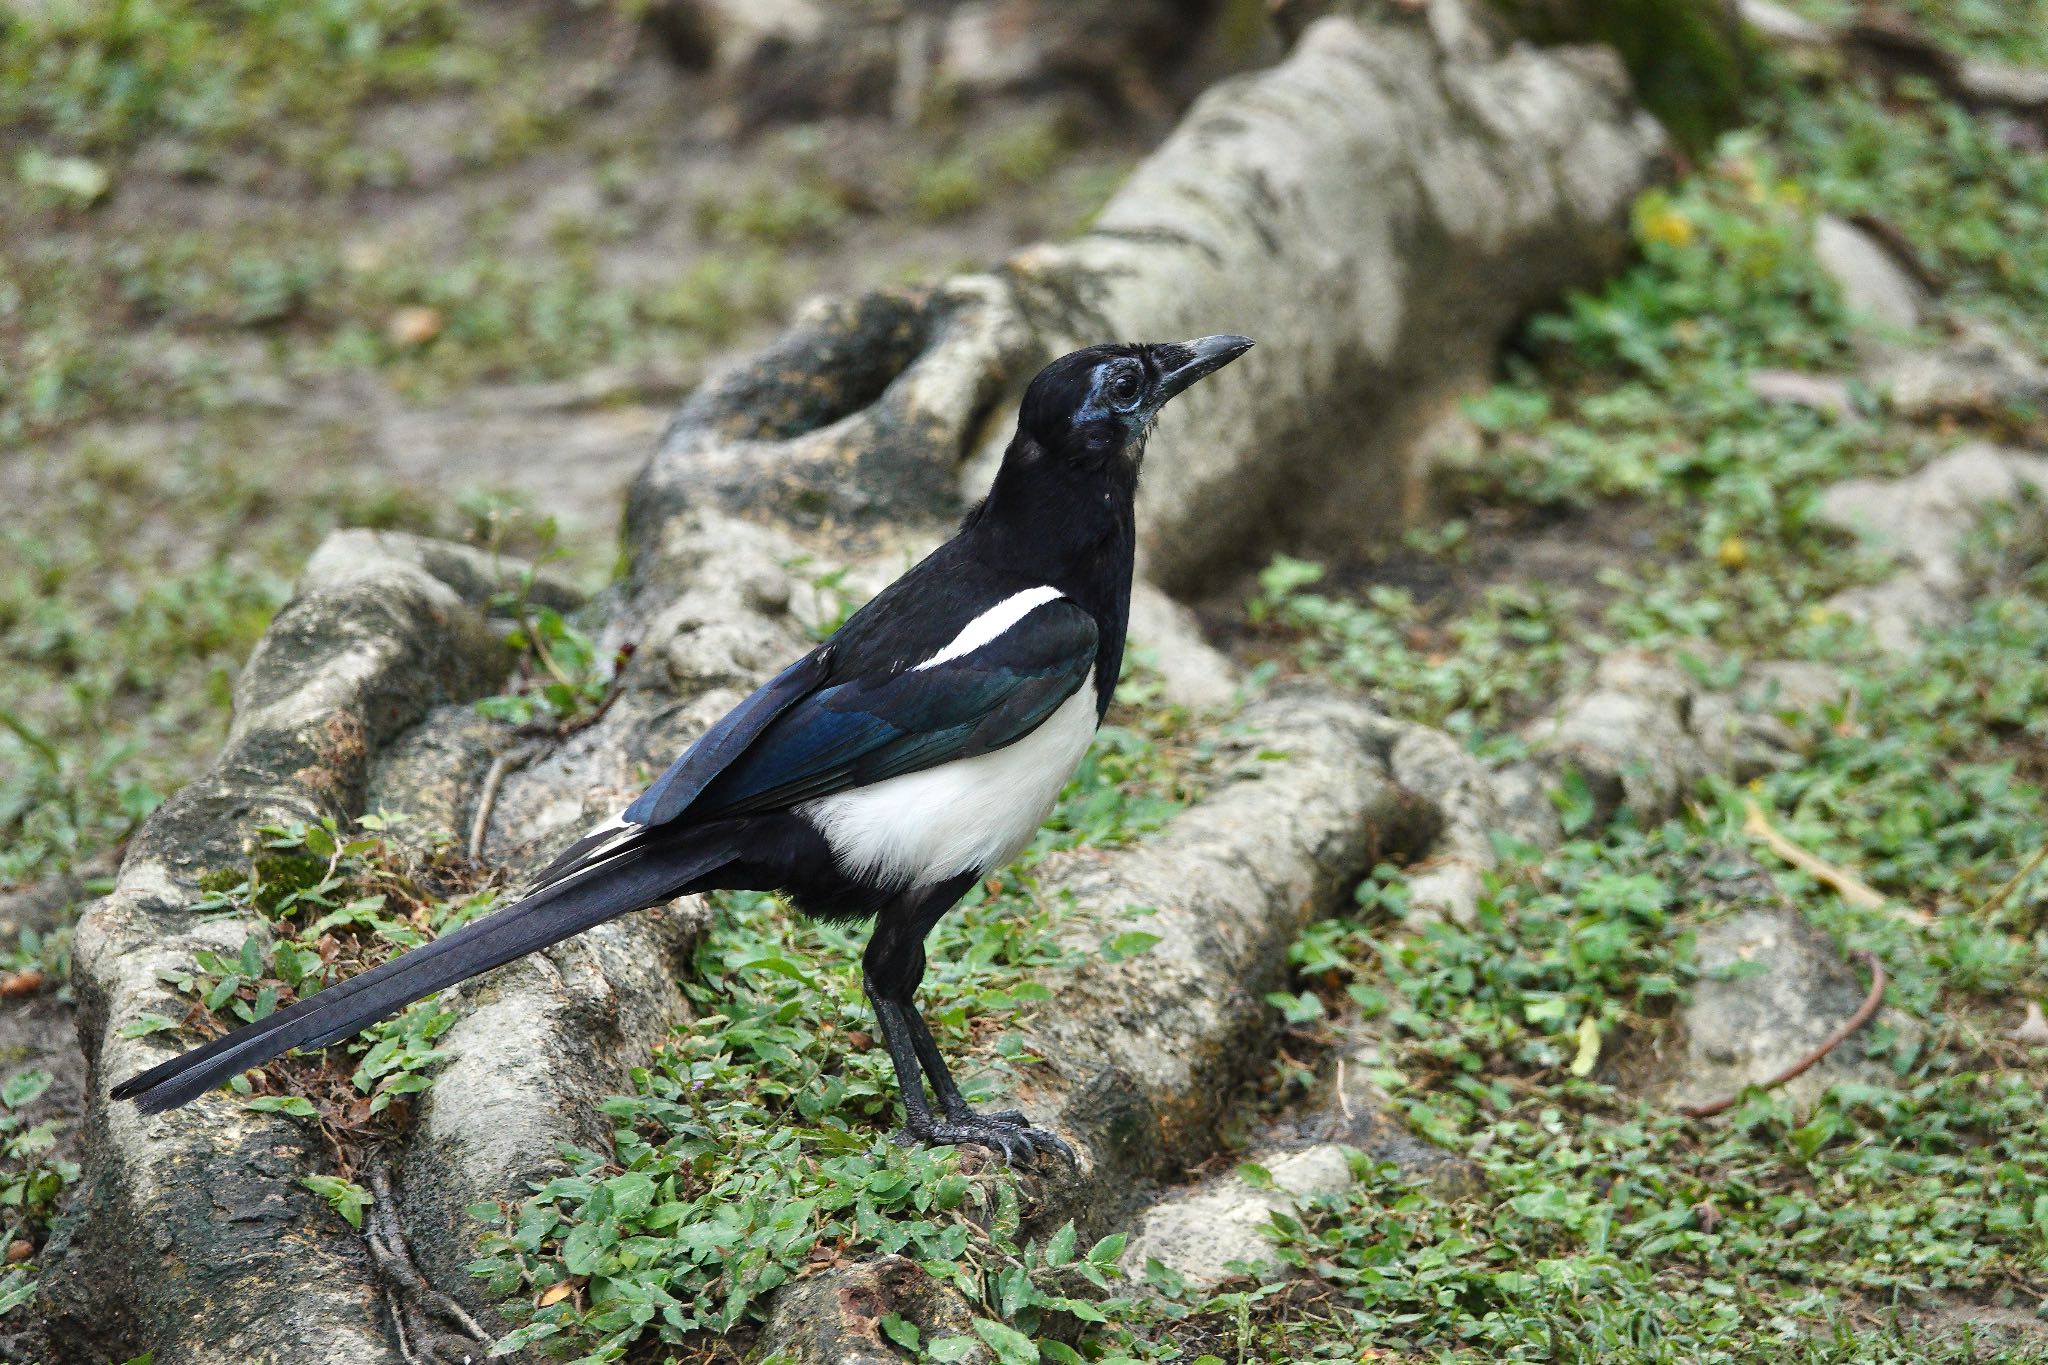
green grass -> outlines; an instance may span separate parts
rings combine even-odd
[[[123,0],[107,5],[59,0],[16,10],[6,18],[0,50],[0,127],[11,127],[45,158],[74,158],[96,167],[102,184],[122,161],[147,149],[157,160],[187,174],[221,175],[226,153],[304,172],[336,186],[390,178],[394,168],[356,150],[357,116],[371,102],[410,95],[487,90],[519,81],[520,64],[475,38],[473,15],[445,0],[335,0],[307,7],[284,0],[250,0],[227,11],[154,0]],[[99,194],[58,189],[56,197],[90,201]],[[500,93],[508,101],[531,90],[517,85]]]
[[[1905,17],[1923,34],[1958,56],[2003,60],[2025,65],[2048,65],[2048,7],[2039,0],[1900,0],[1888,7],[1890,13]],[[1859,17],[1859,7],[1850,0],[1789,0],[1788,7],[1817,21],[1832,25],[1844,25]]]
[[[270,932],[249,935],[235,954],[200,952],[190,967],[166,969],[163,982],[193,1002],[183,1018],[145,1014],[123,1026],[124,1037],[179,1032],[195,1022],[206,1037],[267,1017],[279,1008],[497,908],[500,893],[443,832],[408,829],[405,816],[378,813],[364,816],[356,830],[342,830],[331,820],[259,828],[260,847],[246,869],[219,869],[204,880],[208,896],[190,909],[197,915],[232,913],[260,915]],[[456,1018],[430,997],[363,1031],[346,1043],[314,1054],[289,1054],[228,1083],[251,1108],[315,1121],[329,1149],[353,1164],[402,1125],[406,1098],[429,1087],[431,1067],[443,1058],[432,1043]],[[353,1165],[323,1177],[347,1183]]]
[[[312,540],[339,523],[424,527],[433,521],[400,494],[342,475],[318,475],[305,498],[279,505],[259,464],[241,453],[188,445],[166,461],[89,442],[68,457],[24,453],[16,470],[40,487],[44,515],[0,528],[0,640],[15,685],[0,718],[0,882],[25,881],[70,866],[120,839],[220,741],[231,677],[289,591],[290,575]]]
[[[1717,785],[1693,815],[1642,831],[1624,826],[1540,857],[1511,857],[1471,927],[1407,924],[1399,874],[1390,868],[1361,890],[1358,914],[1313,927],[1294,950],[1297,970],[1322,1001],[1297,1019],[1352,1014],[1377,1020],[1393,1041],[1381,1081],[1418,1131],[1482,1164],[1488,1193],[1475,1201],[1409,1192],[1390,1171],[1273,1228],[1280,1257],[1336,1291],[1307,1313],[1298,1286],[1266,1304],[1258,1359],[1311,1359],[1340,1336],[1457,1359],[1781,1360],[1919,1359],[1881,1323],[1946,1293],[2032,1310],[2048,1293],[2048,1140],[2038,1095],[2048,1079],[2048,1051],[1994,1041],[2048,985],[2048,876],[2038,875],[1991,918],[1976,912],[2048,839],[2041,774],[2043,651],[2048,649],[2048,563],[2038,548],[2026,574],[1914,659],[1857,673],[1853,716],[1812,726],[1806,761],[1743,792]],[[1892,977],[1889,1001],[1921,1022],[1924,1034],[1872,1026],[1865,1045],[1897,1075],[1896,1085],[1838,1084],[1806,1115],[1771,1094],[1751,1093],[1724,1124],[1698,1125],[1574,1073],[1584,1040],[1656,1035],[1697,974],[1689,940],[1698,925],[1764,898],[1741,827],[1744,796],[1761,800],[1798,841],[1857,871],[1899,902],[1942,911],[1924,927],[1886,910],[1854,910],[1796,872],[1773,873],[1782,892],[1845,946],[1877,950]]]
[[[1526,581],[1489,588],[1466,536],[1443,547],[1481,586],[1425,613],[1411,596],[1280,559],[1262,575],[1249,615],[1278,656],[1507,754],[1497,727],[1610,649],[1636,645],[1696,658],[1696,676],[1728,678],[1720,659],[1805,657],[1849,664],[1850,704],[1808,720],[1795,760],[1743,792],[1711,783],[1686,816],[1658,825],[1585,828],[1548,857],[1511,849],[1471,927],[1412,924],[1393,868],[1361,889],[1357,913],[1314,928],[1295,946],[1297,989],[1274,997],[1308,1046],[1329,1017],[1372,1019],[1391,1041],[1380,1080],[1416,1130],[1480,1163],[1488,1188],[1477,1200],[1408,1188],[1390,1167],[1272,1227],[1275,1255],[1297,1272],[1121,1325],[1135,1342],[1186,1342],[1231,1360],[1355,1359],[1361,1342],[1400,1358],[1670,1361],[2048,1360],[2048,1334],[2004,1345],[1953,1328],[1937,1343],[1925,1312],[1944,1297],[2034,1314],[2048,1298],[2048,1150],[2040,1105],[2048,1054],[2002,1036],[2048,988],[2048,876],[2037,871],[1989,915],[1980,910],[2048,843],[2048,540],[2033,506],[1991,519],[1974,550],[1984,589],[1965,623],[1935,634],[1912,659],[1886,660],[1819,606],[1829,593],[1880,574],[1813,519],[1818,491],[1844,476],[1900,474],[1973,432],[1901,425],[1867,399],[1841,420],[1757,401],[1744,377],[1762,366],[1841,372],[1855,368],[1837,299],[1805,245],[1816,211],[1872,212],[1895,224],[1949,283],[1947,306],[1998,321],[2039,348],[2042,154],[1994,144],[1988,123],[1920,94],[1889,105],[1852,86],[1809,87],[1781,77],[1756,109],[1757,128],[1729,137],[1691,178],[1637,206],[1641,265],[1531,326],[1503,384],[1471,407],[1481,444],[1455,486],[1471,510],[1524,508],[1581,520],[1629,514],[1657,550],[1559,598]],[[1878,952],[1912,1033],[1874,1024],[1864,1041],[1896,1082],[1835,1085],[1809,1114],[1757,1092],[1711,1126],[1684,1120],[1592,1079],[1600,1050],[1663,1035],[1698,974],[1691,936],[1716,917],[1780,893],[1842,946]],[[1852,908],[1804,875],[1767,864],[1741,833],[1743,800],[1756,799],[1788,836],[1928,917]],[[2004,414],[1985,435],[2039,436],[2028,416]]]

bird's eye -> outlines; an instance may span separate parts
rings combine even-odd
[[[1111,376],[1108,386],[1108,395],[1112,403],[1119,409],[1127,409],[1135,405],[1141,395],[1142,383],[1136,372],[1128,368],[1121,368]]]

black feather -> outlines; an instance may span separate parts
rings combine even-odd
[[[734,859],[735,852],[723,843],[712,848],[660,851],[634,850],[486,917],[118,1084],[111,1093],[114,1099],[133,1099],[144,1113],[154,1113],[186,1103],[233,1076],[296,1047],[317,1047],[349,1036],[426,995],[626,913],[671,899]]]

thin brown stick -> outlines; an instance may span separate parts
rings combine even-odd
[[[469,834],[467,856],[472,863],[480,859],[491,816],[504,779],[515,767],[523,765],[531,755],[534,747],[530,744],[520,744],[499,754],[486,774]]]
[[[615,677],[596,707],[586,714],[559,724],[531,723],[518,727],[514,733],[524,737],[543,738],[560,741],[594,725],[604,717],[620,697],[624,689],[622,680]],[[630,650],[622,648],[622,656],[629,656]]]
[[[1821,1043],[1791,1065],[1756,1088],[1770,1090],[1783,1085],[1807,1071],[1859,1029],[1872,1017],[1882,1002],[1888,979],[1882,964],[1873,952],[1858,949],[1851,956],[1863,962],[1872,977],[1869,992],[1857,1010]],[[1710,1103],[1679,1106],[1678,1112],[1687,1117],[1701,1119],[1715,1116],[1734,1106],[1740,1097],[1740,1092]]]
[[[2048,860],[2048,845],[2044,845],[2018,873],[1994,892],[1979,909],[1979,914],[1987,919],[1995,913],[2020,885]]]
[[[364,1237],[374,1260],[393,1284],[397,1292],[423,1310],[433,1309],[477,1343],[486,1344],[492,1340],[491,1334],[455,1300],[432,1285],[416,1265],[399,1220],[394,1189],[381,1159],[370,1166],[366,1176],[374,1199]]]

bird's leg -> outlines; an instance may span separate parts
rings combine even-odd
[[[907,1132],[932,1125],[933,1117],[924,1092],[924,1078],[920,1068],[919,1050],[900,1003],[880,995],[870,975],[864,974],[863,984],[875,1012],[876,1020],[895,1072],[907,1120]]]
[[[1001,1152],[1006,1160],[1031,1159],[1040,1151],[1052,1151],[1073,1165],[1073,1151],[1059,1136],[1031,1125],[1019,1110],[983,1115],[969,1107],[952,1078],[926,1023],[914,1005],[914,993],[926,967],[922,939],[931,921],[912,916],[909,923],[880,921],[865,956],[863,982],[897,1075],[905,1109],[906,1125],[898,1140],[938,1145],[979,1144]],[[940,1110],[935,1116],[923,1090],[928,1076]]]
[[[903,1008],[903,1016],[917,1059],[929,1081],[940,1110],[946,1117],[955,1121],[968,1121],[977,1116],[958,1088],[927,1024],[913,1003]],[[1022,1125],[1027,1121],[1019,1110],[1007,1110],[988,1115],[991,1120]]]

